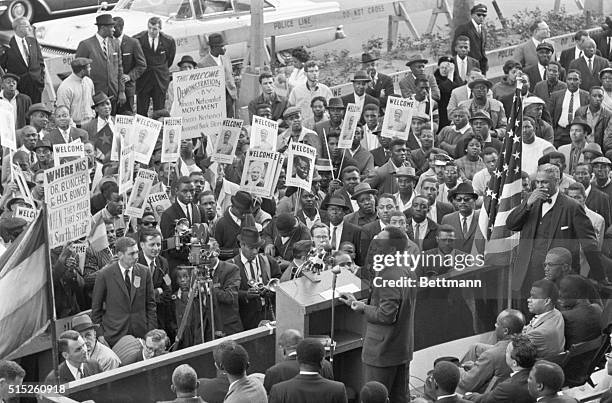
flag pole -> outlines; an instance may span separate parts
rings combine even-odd
[[[46,203],[43,203],[44,234],[47,253],[48,271],[48,277],[47,286],[48,290],[47,295],[47,302],[48,306],[51,336],[52,364],[55,382],[58,387],[60,383],[58,371],[59,363],[59,353],[57,343],[57,336],[56,323],[57,317],[54,303],[55,299],[51,253],[49,241],[48,208]]]

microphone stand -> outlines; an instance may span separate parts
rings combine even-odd
[[[333,362],[336,344],[335,339],[335,293],[336,287],[337,277],[341,270],[340,268],[334,268],[331,270],[333,274],[332,283],[332,288],[331,311],[331,325],[330,336],[331,340],[330,351],[330,362],[333,366]]]

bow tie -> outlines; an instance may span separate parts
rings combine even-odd
[[[545,200],[544,203],[552,203],[552,198],[549,198]]]

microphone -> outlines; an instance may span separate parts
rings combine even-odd
[[[331,270],[334,275],[335,276],[339,275],[341,272],[341,271],[340,267],[336,266],[337,267],[332,268],[332,270]]]

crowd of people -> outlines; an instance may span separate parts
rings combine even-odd
[[[162,20],[153,16],[144,31],[132,37],[123,34],[125,21],[109,14],[96,15],[97,34],[79,43],[70,74],[60,84],[53,110],[40,102],[46,73],[40,48],[25,17],[14,20],[15,34],[0,57],[2,70],[0,100],[13,108],[18,150],[3,159],[0,234],[2,251],[10,247],[29,223],[15,216],[18,207],[41,208],[44,202],[44,170],[54,167],[53,145],[82,141],[90,172],[92,227],[103,226],[104,240],[90,243],[84,255],[77,252],[70,243],[51,251],[56,315],[71,318],[71,329],[59,335],[58,348],[64,360],[55,376],[63,383],[249,329],[275,319],[274,284],[302,277],[305,264],[323,250],[330,265],[352,273],[370,285],[377,276],[386,279],[448,276],[455,267],[446,258],[473,254],[491,177],[499,174],[498,161],[512,128],[507,128],[518,82],[523,101],[522,128],[514,140],[522,143],[522,203],[506,216],[506,227],[521,234],[513,278],[518,308],[497,312],[486,295],[447,288],[422,290],[371,287],[371,296],[364,302],[345,292],[340,297],[352,310],[363,312],[367,325],[362,357],[366,384],[360,392],[360,402],[406,402],[412,351],[494,328],[498,343],[472,346],[462,359],[438,359],[426,383],[426,398],[436,401],[457,401],[498,402],[566,401],[554,396],[565,384],[563,370],[554,360],[573,345],[609,334],[612,315],[604,296],[612,254],[612,18],[607,18],[603,33],[593,38],[584,30],[574,34],[575,46],[556,55],[546,20],[533,21],[530,37],[503,66],[504,77],[495,84],[487,78],[485,4],[471,8],[471,21],[457,28],[450,54],[440,58],[433,74],[427,70],[428,58],[413,54],[406,63],[409,70],[396,89],[392,78],[377,70],[377,56],[364,52],[361,69],[353,73],[351,94],[337,98],[319,79],[319,63],[304,49],[294,50],[292,71],[264,71],[259,75],[260,93],[249,102],[232,164],[214,163],[207,151],[208,137],[180,141],[180,163],[162,162],[162,133],[148,164],[135,163],[134,174],[145,168],[158,173],[154,188],[169,195],[169,207],[159,209],[146,202],[144,215],[136,220],[123,214],[128,194],[119,193],[118,164],[111,156],[115,116],[139,114],[163,122],[173,101],[171,71],[221,66],[225,72],[227,117],[238,117],[236,84],[222,34],[210,34],[203,59],[184,56],[176,63],[176,41],[162,31]],[[199,380],[193,368],[183,364],[174,370],[172,389],[180,401],[274,402],[347,401],[347,389],[335,380],[320,343],[291,330],[280,337],[284,360],[267,371],[262,381],[246,374],[249,358],[243,347],[226,340],[215,351],[216,380]],[[310,190],[286,186],[286,166],[282,170],[272,198],[257,197],[240,189],[247,151],[251,146],[249,126],[254,115],[279,122],[275,151],[284,153],[291,142],[309,144],[318,152]],[[390,95],[410,99],[416,107],[407,126],[399,109],[388,121],[390,130],[407,133],[407,140],[382,136],[385,111]],[[439,257],[411,267],[392,265],[374,271],[373,256],[397,252]],[[362,112],[349,149],[338,147],[347,105],[356,104]],[[0,363],[0,388],[25,376],[16,363]],[[197,231],[205,247],[200,261],[196,266],[188,243]],[[26,177],[31,195],[24,194],[11,174],[10,158]],[[436,317],[449,328],[443,331],[431,318]]]

